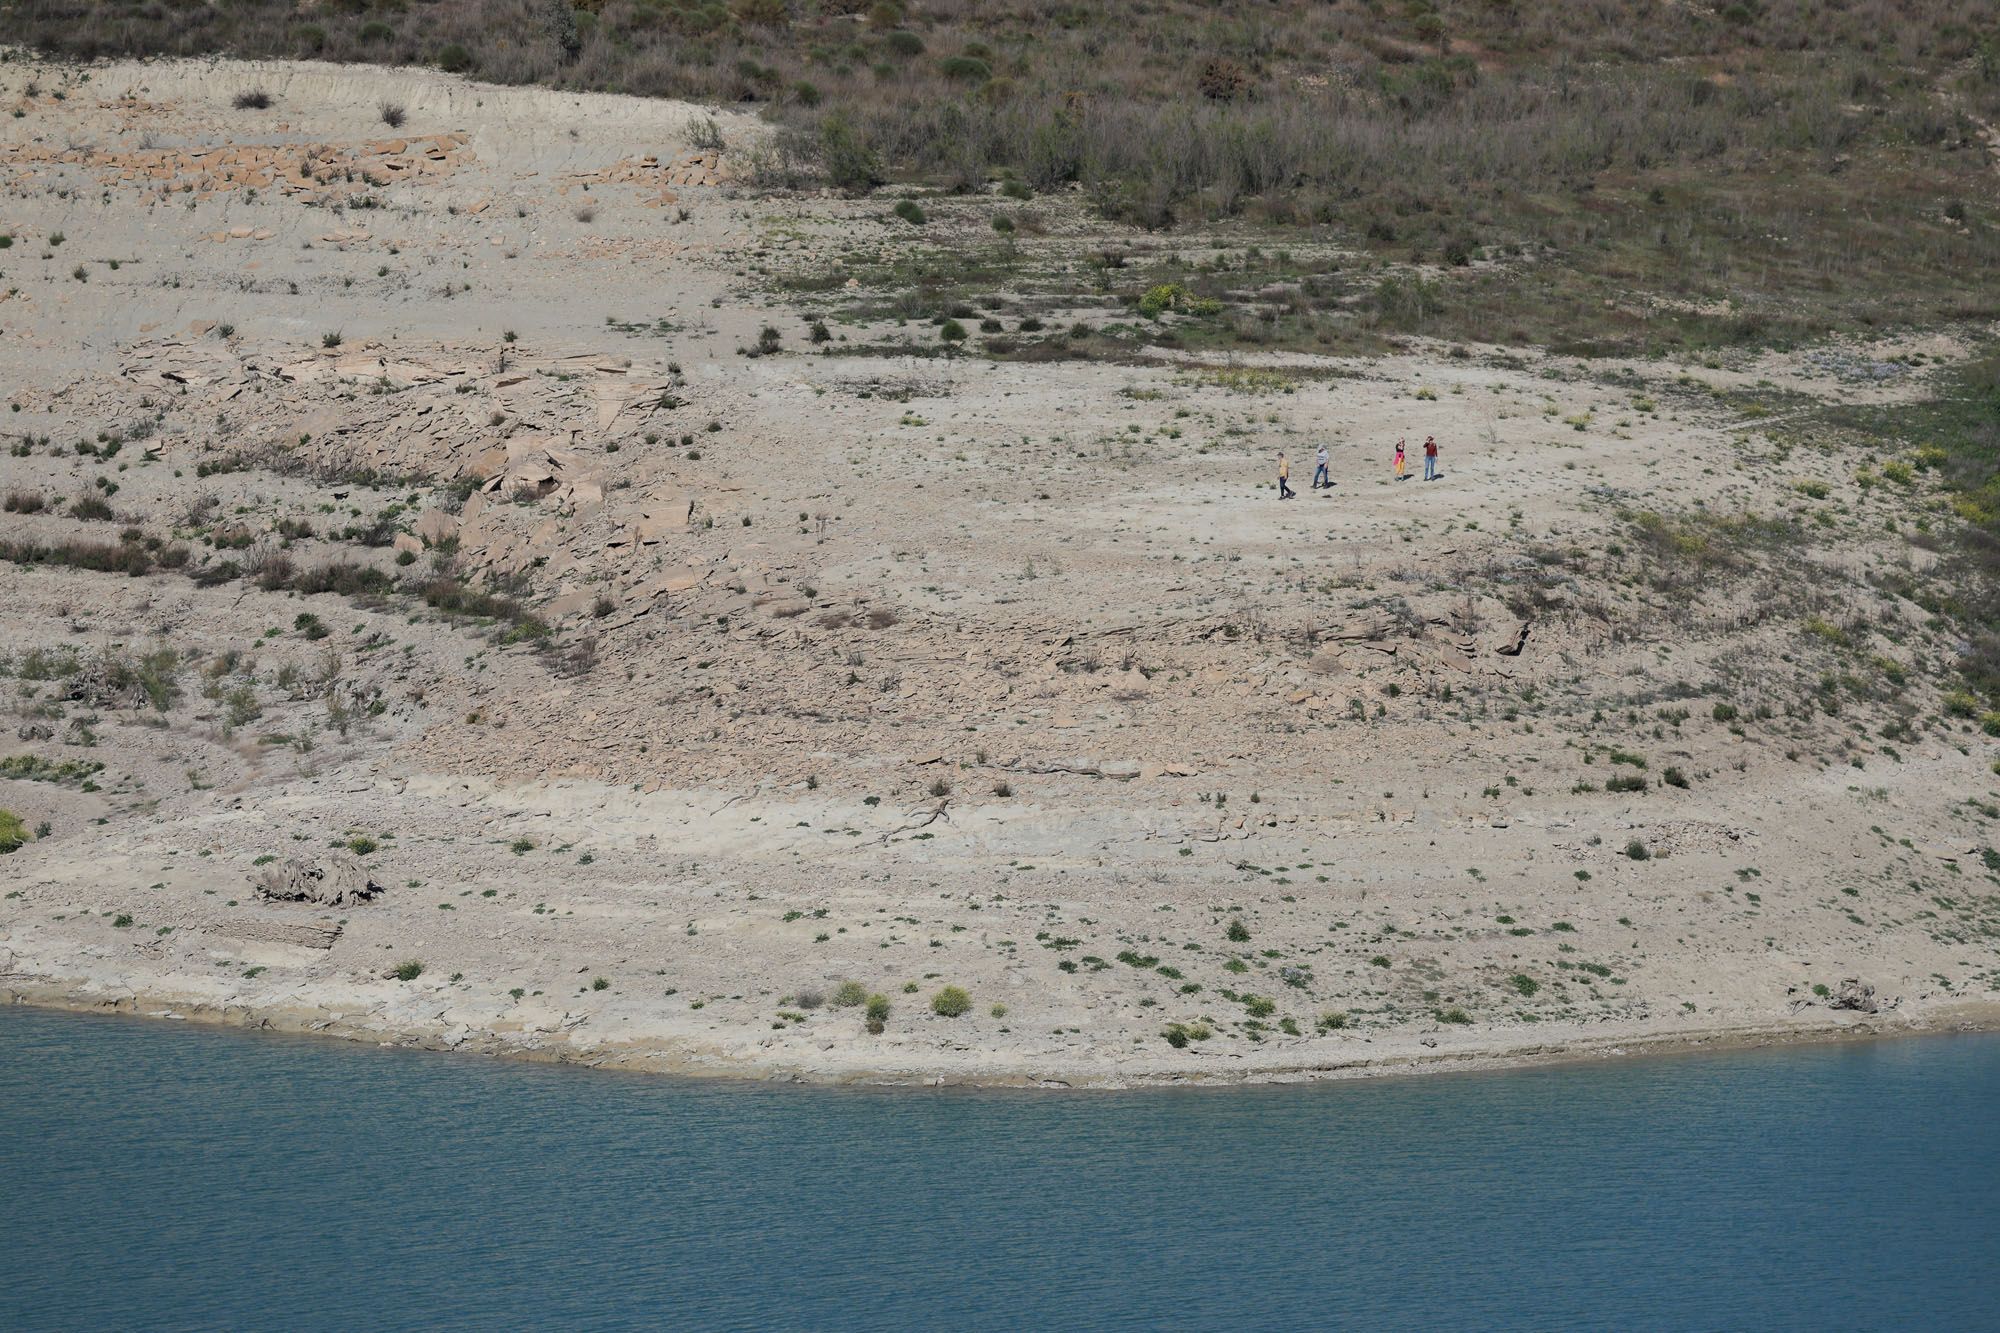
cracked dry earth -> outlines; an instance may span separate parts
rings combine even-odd
[[[866,353],[898,330],[774,296],[763,271],[839,268],[846,248],[990,245],[984,199],[937,200],[921,233],[873,202],[756,191],[741,180],[761,127],[721,111],[722,152],[688,147],[701,108],[316,64],[158,63],[69,70],[0,64],[0,179],[11,246],[0,254],[6,491],[0,804],[41,834],[0,861],[0,989],[17,998],[607,1065],[807,1078],[1086,1084],[1299,1077],[1985,1021],[1994,986],[1990,743],[1939,709],[1948,643],[1870,572],[1930,565],[1883,521],[1932,498],[1855,485],[1856,458],[1786,446],[1782,417],[1746,418],[1732,393],[1767,385],[1788,407],[1912,396],[1959,348],[1939,339],[1693,368],[1415,347],[1378,360],[1282,358],[1250,377],[1192,359],[1036,362]],[[1057,200],[1042,245],[1056,262],[1110,234]],[[1853,658],[1902,682],[1831,708],[1821,683]],[[1444,479],[1394,481],[1392,443],[1442,440]],[[1760,524],[1832,508],[1844,516],[1788,543]],[[1282,447],[1301,494],[1281,503],[1270,481]],[[1032,294],[999,292],[990,309],[1010,327]],[[1304,487],[1325,441],[1336,486]],[[944,986],[968,992],[968,1013],[933,1011]]]

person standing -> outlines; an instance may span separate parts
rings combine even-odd
[[[1394,467],[1396,479],[1400,481],[1406,479],[1406,465],[1405,440],[1399,438],[1394,455]]]
[[[1439,448],[1434,436],[1427,436],[1424,446],[1424,456],[1425,464],[1424,480],[1431,481],[1438,479],[1438,467],[1437,463]]]
[[[1279,499],[1295,498],[1295,493],[1290,488],[1288,483],[1289,473],[1289,462],[1286,454],[1282,449],[1279,454],[1278,467]]]
[[[1316,459],[1316,466],[1312,485],[1314,489],[1330,488],[1329,463],[1329,449],[1323,444],[1317,448]]]

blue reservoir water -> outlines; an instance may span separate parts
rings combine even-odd
[[[1329,1086],[1120,1094],[835,1090],[694,1083],[17,1009],[0,1011],[0,1329],[743,1328],[2000,1328],[2000,1037],[1959,1037],[1657,1059],[1610,1065]]]

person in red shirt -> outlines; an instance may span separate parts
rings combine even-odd
[[[1437,463],[1439,447],[1434,437],[1427,436],[1424,445],[1424,480],[1429,481],[1439,479]]]

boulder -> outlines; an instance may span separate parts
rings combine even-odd
[[[1848,1010],[1866,1013],[1874,1013],[1878,1010],[1875,988],[1856,979],[1850,978],[1842,981],[1833,990],[1827,1001],[1829,1008],[1837,1010]]]
[[[304,902],[329,906],[341,906],[369,901],[384,892],[383,886],[372,881],[356,856],[345,852],[330,852],[319,864],[309,864],[297,859],[288,859],[280,865],[269,866],[250,878],[259,897],[269,901]]]
[[[437,545],[458,536],[459,520],[439,509],[426,509],[418,518],[413,526],[415,534],[425,545]]]

